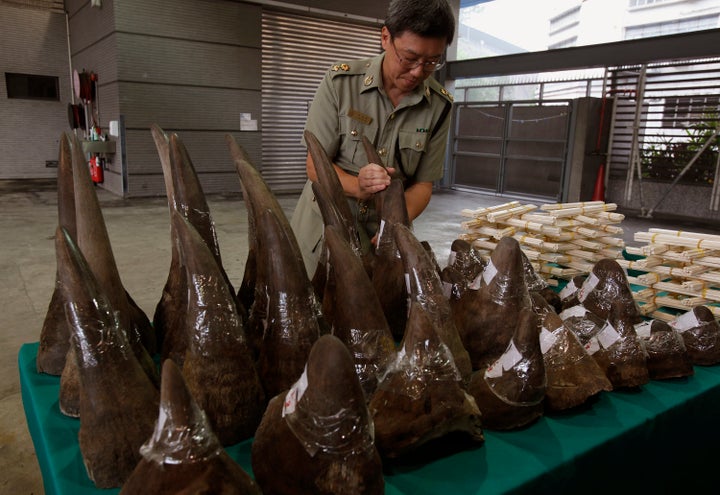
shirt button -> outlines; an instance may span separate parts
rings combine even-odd
[[[353,136],[357,136],[358,134],[357,130],[353,129],[351,132],[352,137]]]
[[[390,118],[392,121],[395,117],[395,114],[393,113],[391,115],[390,113]]]
[[[387,152],[386,148],[382,148],[378,150],[378,154],[381,156],[385,156],[387,153]]]
[[[415,148],[420,148],[422,145],[422,143],[418,141],[419,142],[416,142],[415,146],[417,147]]]

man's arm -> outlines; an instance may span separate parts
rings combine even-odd
[[[346,196],[352,197],[361,200],[367,200],[375,193],[384,190],[390,183],[390,176],[395,170],[391,168],[387,169],[377,164],[368,164],[360,169],[358,176],[351,175],[333,162],[333,166],[337,174]],[[309,152],[306,161],[306,169],[308,177],[313,182],[317,182],[317,175],[314,162]]]
[[[409,218],[411,222],[420,215],[425,209],[431,200],[433,182],[419,182],[413,184],[405,190],[405,200]]]

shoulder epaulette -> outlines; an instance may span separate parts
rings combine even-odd
[[[339,62],[334,64],[330,67],[330,71],[333,77],[343,74],[346,75],[353,75],[364,74],[370,65],[370,59],[365,60],[356,60],[344,62]]]
[[[428,86],[435,92],[439,94],[452,104],[454,99],[452,94],[443,87],[436,79],[432,78],[428,78],[427,81]]]

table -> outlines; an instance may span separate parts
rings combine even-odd
[[[630,493],[635,491],[665,493],[717,492],[714,474],[720,465],[720,366],[696,368],[694,377],[652,382],[637,390],[603,392],[596,399],[574,411],[543,418],[522,430],[507,432],[485,432],[486,444],[472,447],[446,442],[425,450],[425,457],[385,466],[386,494],[407,494],[592,493]],[[59,378],[36,373],[35,361],[38,343],[24,344],[19,351],[19,368],[24,408],[48,495],[117,494],[119,489],[97,490],[86,476],[77,442],[79,420],[63,416],[58,409]],[[227,448],[228,453],[247,471],[251,473],[249,440]]]

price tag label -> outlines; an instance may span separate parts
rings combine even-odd
[[[588,296],[595,288],[598,284],[600,280],[592,271],[589,276],[585,281],[582,286],[578,291],[578,301],[583,302]]]
[[[282,412],[282,417],[294,413],[297,403],[302,397],[308,385],[307,376],[307,366],[306,366],[301,376],[290,389],[286,395]]]
[[[691,310],[678,317],[673,321],[669,323],[671,327],[675,329],[678,333],[682,333],[690,329],[700,326],[701,324],[698,320],[693,310]]]
[[[561,300],[567,299],[568,298],[578,290],[578,289],[575,284],[573,279],[560,291],[559,296]]]
[[[635,325],[634,328],[637,335],[642,338],[645,339],[649,338],[651,334],[652,321],[645,321]]]
[[[540,333],[540,342],[541,350],[542,354],[545,354],[553,347],[559,336],[559,332],[563,328],[561,327],[552,332],[543,326]]]
[[[490,258],[487,265],[482,273],[482,278],[486,284],[490,284],[497,274],[497,270]]]
[[[583,317],[587,314],[587,310],[584,306],[580,305],[576,305],[561,312],[559,316],[563,321],[571,317]]]
[[[608,321],[597,335],[597,339],[599,343],[603,348],[607,349],[620,340],[621,338],[620,334],[616,330]]]
[[[511,341],[505,353],[494,363],[486,369],[485,377],[490,378],[496,378],[502,376],[503,372],[509,370],[519,362],[522,358],[522,356],[516,347],[513,341]]]

